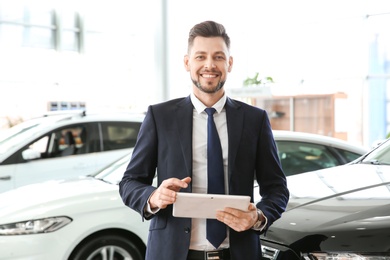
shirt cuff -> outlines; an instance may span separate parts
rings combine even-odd
[[[152,215],[157,213],[160,209],[161,208],[158,208],[152,209],[150,205],[150,199],[153,193],[149,196],[149,197],[147,201],[147,203],[144,209],[144,213],[145,217],[150,217]]]

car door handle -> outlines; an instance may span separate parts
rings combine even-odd
[[[1,182],[2,181],[11,180],[11,176],[2,176],[4,177],[0,177]]]

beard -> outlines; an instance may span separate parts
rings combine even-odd
[[[209,88],[211,87],[206,86],[202,86],[199,79],[200,75],[197,80],[193,78],[191,78],[192,81],[195,86],[201,91],[205,93],[211,94],[214,93],[218,92],[224,86],[225,82],[226,81],[221,81],[220,79],[216,85],[216,86]]]

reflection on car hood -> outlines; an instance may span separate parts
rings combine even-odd
[[[51,216],[55,216],[64,215],[72,217],[72,214],[81,214],[86,211],[103,209],[108,210],[118,207],[123,207],[123,203],[120,199],[117,185],[109,184],[92,177],[80,177],[79,179],[69,180],[49,181],[37,184],[28,185],[6,192],[0,194],[0,223],[6,223],[39,218],[46,217],[49,211]]]
[[[288,185],[291,195],[287,210],[282,217],[273,224],[263,239],[275,241],[284,245],[301,249],[301,243],[305,241],[306,247],[309,240],[312,247],[308,250],[340,251],[382,252],[390,250],[390,166],[351,164],[292,176],[288,177]]]

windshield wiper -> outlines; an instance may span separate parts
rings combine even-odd
[[[375,159],[367,161],[365,161],[362,162],[362,164],[366,164],[379,165],[390,165],[390,163],[384,162],[380,162],[379,160]]]

